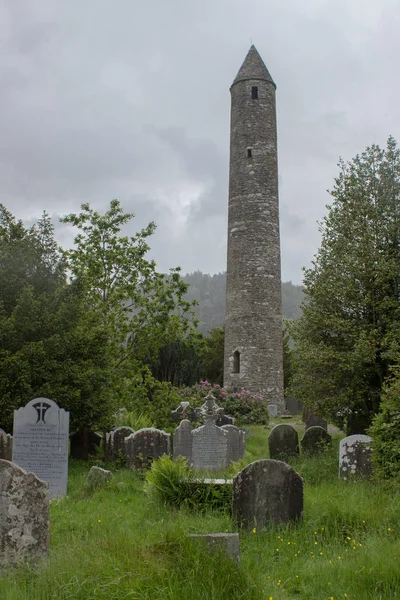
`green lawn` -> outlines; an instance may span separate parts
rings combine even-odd
[[[346,598],[350,600],[392,600],[400,597],[400,488],[368,482],[343,483],[337,480],[337,437],[333,449],[320,457],[306,460],[296,459],[291,464],[305,479],[304,519],[295,525],[241,534],[241,566],[219,555],[208,556],[202,547],[185,538],[186,533],[238,531],[229,514],[210,511],[203,515],[181,510],[172,511],[152,500],[143,492],[143,481],[137,474],[122,470],[116,472],[114,480],[105,488],[90,495],[83,493],[83,484],[90,465],[71,461],[68,497],[51,505],[51,546],[47,563],[37,568],[25,567],[3,572],[0,579],[0,600],[41,600],[54,598],[84,600],[160,599],[210,600],[214,599],[335,600]],[[252,427],[247,442],[247,462],[267,456],[267,431],[262,427]]]

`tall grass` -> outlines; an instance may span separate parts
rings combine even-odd
[[[292,464],[305,478],[305,499],[303,520],[294,525],[240,533],[241,561],[239,566],[222,555],[208,555],[204,547],[187,538],[186,533],[233,532],[238,530],[228,514],[220,511],[195,512],[184,509],[171,509],[145,494],[143,478],[125,470],[118,471],[107,486],[88,495],[84,490],[84,480],[91,465],[71,462],[68,497],[51,504],[51,542],[48,560],[44,565],[4,570],[0,577],[0,600],[123,600],[215,600],[225,599],[274,600],[394,600],[400,597],[400,488],[371,482],[343,483],[337,479],[337,453],[334,449],[314,459],[295,459]],[[266,456],[266,430],[255,427],[248,439],[248,461]]]

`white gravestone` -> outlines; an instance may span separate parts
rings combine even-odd
[[[371,467],[372,437],[362,434],[357,434],[346,437],[340,441],[339,454],[339,477],[346,480],[356,477],[362,477],[369,478],[371,471]]]
[[[215,425],[211,420],[207,420],[205,424],[191,432],[193,442],[192,445],[192,463],[195,468],[210,470],[217,470],[226,468],[229,464],[228,449],[228,433],[223,429]]]
[[[192,461],[192,437],[191,433],[193,429],[193,427],[188,419],[184,419],[176,429],[173,435],[173,458],[176,459],[179,455],[187,460],[188,465],[190,465]]]
[[[52,400],[45,398],[36,398],[14,412],[13,451],[12,461],[26,471],[34,473],[40,480],[49,482],[49,492],[52,497],[65,495],[67,490],[68,472],[69,413],[62,409]]]

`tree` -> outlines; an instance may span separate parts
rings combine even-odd
[[[333,201],[320,227],[322,236],[321,245],[310,269],[305,269],[304,282],[306,299],[301,319],[291,324],[290,331],[296,346],[294,356],[294,373],[292,381],[292,393],[319,413],[339,424],[346,422],[348,433],[364,431],[379,408],[383,383],[398,353],[400,326],[400,260],[400,155],[394,139],[390,137],[384,150],[373,144],[349,163],[339,162],[340,173],[331,192]]]
[[[195,332],[191,308],[192,304],[184,299],[187,287],[180,277],[180,268],[171,269],[168,275],[157,272],[155,262],[145,257],[149,249],[147,238],[155,232],[155,224],[151,223],[132,237],[121,235],[121,229],[133,218],[133,214],[125,213],[117,200],[113,200],[103,216],[84,203],[79,214],[69,214],[61,220],[80,229],[72,249],[64,253],[65,259],[74,280],[80,281],[85,288],[88,311],[93,311],[101,317],[107,329],[109,343],[112,348],[110,359],[110,368],[114,374],[113,388],[118,397],[120,383],[126,394],[127,381],[133,381],[144,365],[152,365],[157,362],[161,349],[172,343],[182,342],[189,343]]]

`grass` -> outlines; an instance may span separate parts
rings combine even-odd
[[[171,510],[151,500],[143,490],[143,479],[136,473],[120,470],[106,487],[89,495],[84,492],[84,480],[91,465],[71,461],[68,497],[51,504],[51,545],[48,561],[39,567],[26,566],[3,572],[0,578],[0,599],[5,600],[48,600],[52,599],[97,600],[159,600],[212,600],[216,599],[283,600],[392,600],[400,597],[400,488],[392,486],[360,481],[348,484],[337,480],[337,438],[332,450],[318,457],[291,461],[292,466],[305,478],[304,516],[299,524],[241,533],[241,566],[220,555],[208,555],[202,546],[186,539],[185,534],[238,530],[228,514],[216,511],[198,514],[184,510]],[[247,442],[247,462],[267,456],[266,441],[268,432],[262,427],[252,427]]]

